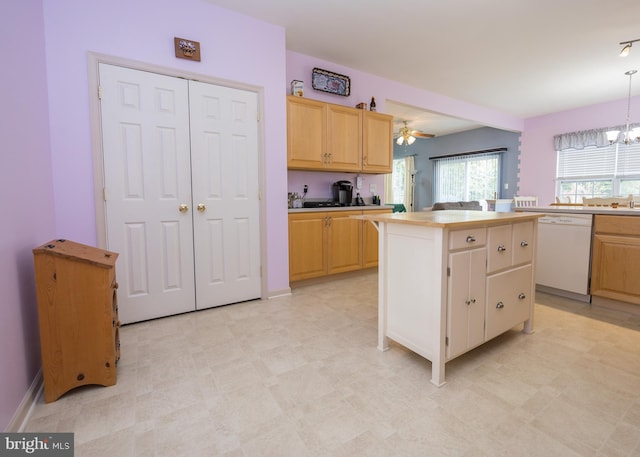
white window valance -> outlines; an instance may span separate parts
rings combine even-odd
[[[569,149],[583,149],[588,146],[603,147],[609,146],[610,144],[607,138],[606,132],[612,130],[619,130],[620,134],[617,142],[622,141],[627,128],[625,124],[612,127],[580,131],[561,134],[554,136],[554,142],[556,151],[561,151]],[[640,124],[630,124],[629,129],[640,127]]]

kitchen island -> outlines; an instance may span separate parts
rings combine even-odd
[[[452,210],[443,211],[363,215],[356,217],[373,222],[379,230],[378,335],[378,350],[388,350],[390,339],[406,347],[432,362],[432,383],[441,387],[445,382],[445,363],[522,323],[524,332],[530,334],[533,330],[535,248],[537,233],[537,219],[543,215],[535,213],[508,213]]]

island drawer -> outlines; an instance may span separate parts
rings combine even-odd
[[[449,235],[449,250],[467,249],[485,245],[487,238],[487,231],[486,227],[482,227],[478,228],[469,228],[451,231]]]

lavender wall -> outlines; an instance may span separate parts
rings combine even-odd
[[[54,206],[50,156],[42,0],[13,0],[4,3],[0,20],[0,42],[7,44],[16,52],[3,52],[3,69],[0,73],[0,137],[2,164],[0,168],[0,192],[2,203],[3,222],[0,226],[0,288],[2,295],[0,302],[0,368],[0,429],[6,429],[40,367],[39,334],[33,267],[32,248],[55,238]]]
[[[528,119],[525,120],[525,128],[521,138],[521,147],[519,185],[519,195],[537,195],[541,204],[547,204],[555,201],[556,152],[554,146],[553,137],[558,134],[624,124],[626,120],[627,106],[627,99],[615,101]],[[640,115],[640,96],[632,97],[631,112],[633,121],[637,122]]]
[[[89,102],[87,53],[91,51],[239,82],[264,88],[265,178],[268,288],[270,292],[288,290],[287,216],[286,195],[286,107],[283,88],[285,80],[285,38],[284,29],[240,15],[199,0],[114,0],[107,2],[88,2],[84,0],[58,0],[45,2],[44,7],[51,129],[51,146],[58,236],[89,244],[96,244],[96,235]],[[192,39],[201,42],[202,62],[174,58],[173,36]]]

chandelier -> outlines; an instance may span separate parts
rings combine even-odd
[[[626,127],[624,132],[624,136],[622,140],[623,144],[630,144],[634,142],[640,142],[640,127],[636,127],[630,130],[630,118],[631,96],[631,84],[633,75],[638,72],[636,70],[630,70],[624,73],[629,77],[628,102],[627,110]],[[611,130],[606,132],[607,138],[610,144],[612,144],[619,141],[619,137],[621,132],[620,130]]]

